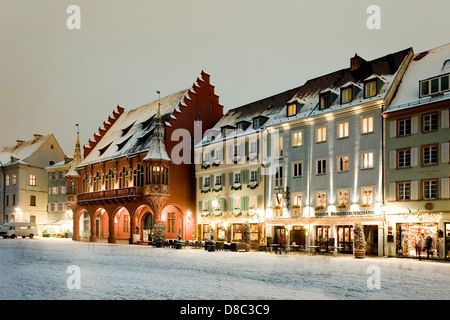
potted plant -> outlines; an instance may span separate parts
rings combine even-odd
[[[361,224],[362,223],[357,222],[356,224],[355,222],[354,235],[354,252],[355,258],[364,258],[365,256],[366,246],[366,242],[364,232],[364,230]]]

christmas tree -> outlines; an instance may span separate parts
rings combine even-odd
[[[248,222],[244,224],[243,227],[242,242],[247,243],[245,244],[250,244],[250,226]]]
[[[359,223],[355,223],[354,234],[354,249],[357,250],[366,250],[366,242],[363,228],[361,224],[362,223],[357,222]]]

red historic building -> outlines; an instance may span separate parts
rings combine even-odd
[[[115,242],[119,240],[132,240],[138,233],[142,241],[147,231],[151,230],[155,224],[166,224],[166,239],[176,239],[179,232],[184,240],[191,240],[195,227],[195,185],[193,157],[193,145],[201,139],[205,130],[213,127],[223,114],[223,108],[210,82],[210,75],[202,71],[201,75],[193,85],[189,88],[159,99],[135,109],[126,112],[123,107],[118,106],[84,147],[84,156],[82,160],[78,138],[74,164],[67,175],[68,185],[68,204],[73,210],[74,232],[73,240]],[[180,146],[188,144],[189,155],[186,150],[180,151]]]

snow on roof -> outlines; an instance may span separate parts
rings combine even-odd
[[[183,101],[185,99],[189,99],[189,92],[192,88],[188,88],[136,108],[122,113],[116,121],[95,146],[91,152],[80,162],[79,167],[85,166],[89,164],[124,157],[128,155],[141,153],[149,151],[154,137],[155,120],[158,109],[158,103],[160,103],[160,110],[163,123],[167,125],[168,120]],[[160,155],[164,157],[168,155]]]
[[[39,135],[35,135],[34,139],[28,141],[24,141],[18,140],[17,144],[12,146],[4,147],[2,151],[0,151],[0,160],[3,166],[10,165],[17,163],[27,164],[26,160],[36,152],[52,135],[50,134],[45,136]]]
[[[447,72],[443,68],[444,64],[450,57],[450,43],[427,51],[416,54],[412,58],[402,79],[398,88],[395,96],[386,112],[390,112],[404,108],[410,107],[410,104],[417,105],[431,101],[430,97],[419,98],[419,81],[427,79]]]

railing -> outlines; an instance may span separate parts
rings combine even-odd
[[[100,191],[85,193],[78,194],[78,201],[82,201],[97,200],[106,199],[121,198],[133,196],[142,195],[142,187],[130,187],[128,188],[117,189]]]

